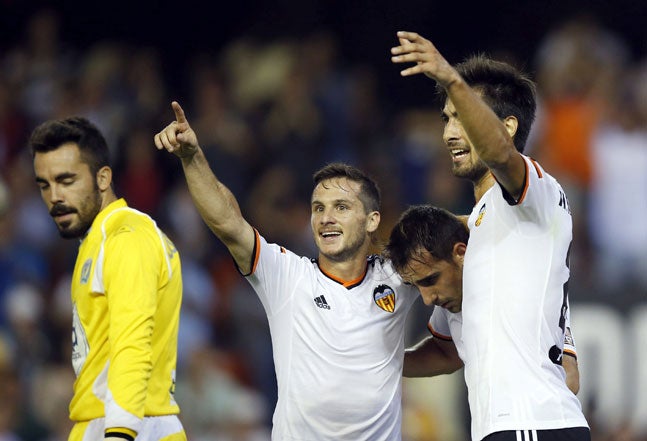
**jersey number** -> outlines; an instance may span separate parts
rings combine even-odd
[[[563,341],[565,333],[565,327],[568,305],[568,293],[569,279],[563,284],[563,301],[561,307],[559,322],[559,326],[562,331],[561,333],[562,337],[561,347],[563,348]],[[553,345],[549,351],[549,357],[552,362],[559,365],[562,365],[562,358],[563,350],[557,345]],[[566,267],[570,269],[570,256],[572,241],[568,249],[566,257]]]

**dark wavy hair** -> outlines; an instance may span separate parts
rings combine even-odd
[[[360,184],[360,190],[359,197],[364,207],[366,213],[380,210],[381,200],[380,190],[376,182],[364,172],[353,166],[339,162],[334,162],[326,165],[313,174],[313,180],[316,187],[320,182],[331,179],[343,177]]]
[[[105,138],[97,127],[84,117],[72,117],[68,118],[47,121],[34,128],[28,143],[33,158],[36,153],[42,153],[55,150],[68,143],[73,143],[78,145],[82,161],[88,165],[91,172],[94,176],[103,166],[110,166],[110,153]]]
[[[383,253],[386,258],[390,259],[397,272],[403,271],[411,259],[415,259],[421,251],[426,250],[436,259],[445,260],[451,260],[454,245],[459,242],[467,244],[469,237],[469,231],[466,225],[456,216],[447,210],[430,205],[414,205],[405,210],[392,230]]]

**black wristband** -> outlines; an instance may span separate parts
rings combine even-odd
[[[128,441],[134,441],[134,437],[131,435],[126,433],[114,431],[115,432],[110,431],[112,432],[107,432],[105,433],[105,437],[116,437],[121,438]]]

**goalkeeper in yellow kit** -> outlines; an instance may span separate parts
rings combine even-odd
[[[77,377],[74,386],[74,395],[70,405],[70,418],[75,422],[69,441],[101,440],[174,441],[187,440],[178,416],[179,408],[173,397],[175,381],[178,325],[182,294],[180,256],[172,243],[149,216],[131,208],[114,194],[108,148],[101,132],[85,118],[74,117],[46,122],[36,128],[30,138],[35,173],[42,197],[62,237],[81,239],[73,275],[71,295],[73,307],[73,344],[72,363]]]

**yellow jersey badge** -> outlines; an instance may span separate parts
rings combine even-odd
[[[81,272],[81,278],[80,282],[81,284],[85,284],[89,281],[90,272],[92,264],[92,259],[90,258],[84,262]]]

